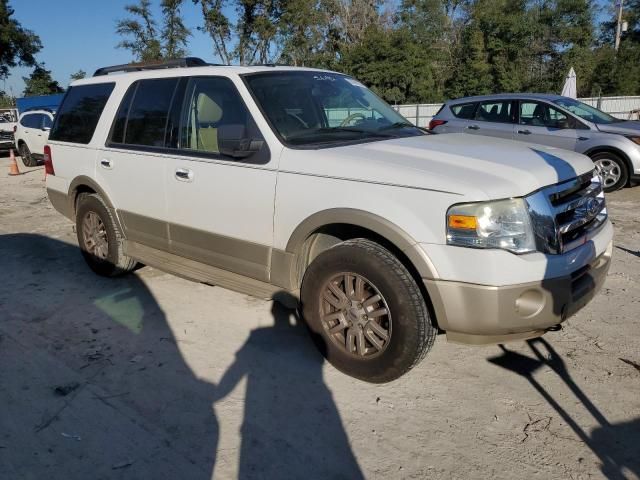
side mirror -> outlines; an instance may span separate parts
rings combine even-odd
[[[239,124],[232,124],[228,125],[221,125],[217,131],[219,153],[235,158],[245,158],[250,156],[261,149],[264,143],[263,139],[257,139],[249,138],[247,132],[245,125]]]

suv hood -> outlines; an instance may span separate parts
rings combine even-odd
[[[392,139],[362,144],[308,151],[303,155],[296,155],[297,150],[290,150],[284,154],[280,165],[281,169],[303,173],[446,192],[462,195],[472,200],[496,199],[523,196],[543,187],[573,178],[594,169],[592,161],[586,156],[570,151],[539,145],[466,134],[441,134]]]
[[[640,121],[624,121],[616,123],[601,125],[597,125],[597,127],[600,131],[609,133],[613,133],[631,135],[640,135]]]

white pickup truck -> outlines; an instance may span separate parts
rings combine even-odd
[[[13,109],[0,109],[0,151],[6,151],[14,147],[14,133],[16,129],[18,116],[17,114],[17,110]]]
[[[185,277],[267,298],[285,299],[297,304],[323,354],[340,370],[368,382],[388,382],[405,373],[425,356],[440,331],[453,341],[475,344],[539,337],[584,306],[603,284],[611,260],[613,227],[608,219],[601,183],[588,156],[555,148],[469,135],[430,135],[410,124],[357,80],[339,73],[302,68],[263,66],[244,67],[212,66],[192,57],[146,68],[139,65],[107,67],[71,85],[56,116],[45,151],[48,195],[54,207],[75,222],[81,252],[94,272],[110,276],[127,273],[138,261]]]

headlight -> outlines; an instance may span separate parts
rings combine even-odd
[[[633,142],[639,145],[640,145],[640,136],[627,136],[627,138],[631,140]]]
[[[536,247],[531,221],[524,200],[520,198],[504,200],[464,204],[452,206],[447,213],[447,244],[466,247],[485,248],[500,248],[516,253],[523,253],[535,251]]]

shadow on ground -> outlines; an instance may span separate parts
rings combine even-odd
[[[575,382],[568,371],[563,360],[545,339],[537,338],[526,342],[533,353],[533,357],[509,350],[504,345],[500,346],[503,352],[501,356],[488,359],[492,363],[524,377],[570,427],[581,441],[585,443],[601,461],[603,474],[610,479],[626,479],[625,471],[631,472],[640,478],[640,417],[629,422],[618,424],[611,424]],[[600,425],[589,434],[569,414],[562,406],[544,387],[534,376],[535,372],[546,367],[550,368],[566,385],[584,407]]]
[[[0,292],[0,403],[5,411],[0,420],[0,476],[27,478],[211,478],[216,464],[219,430],[215,402],[222,400],[246,378],[239,458],[229,457],[239,465],[239,478],[362,478],[362,474],[352,452],[333,398],[322,377],[322,360],[294,314],[275,303],[272,309],[275,325],[254,330],[238,350],[233,364],[225,372],[219,386],[195,376],[179,347],[182,341],[174,332],[152,293],[136,273],[112,280],[96,276],[86,267],[77,247],[37,234],[0,235],[0,284],[13,286]],[[210,318],[192,318],[194,322],[215,322],[215,311]],[[216,351],[211,351],[211,364],[216,362]],[[69,392],[54,389],[61,386],[70,388]]]

